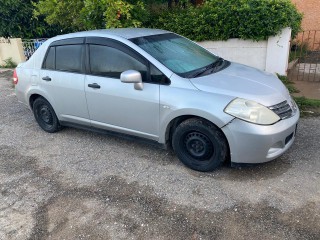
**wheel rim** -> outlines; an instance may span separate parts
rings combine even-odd
[[[52,114],[48,106],[44,105],[39,106],[38,115],[41,121],[47,125],[51,126],[53,123],[53,119]]]
[[[204,134],[200,132],[190,132],[185,135],[184,140],[184,147],[187,153],[192,157],[196,159],[201,161],[208,160],[214,153],[214,148],[212,143],[210,139]]]

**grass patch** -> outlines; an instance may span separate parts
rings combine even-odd
[[[306,43],[301,43],[297,42],[293,44],[290,50],[289,57],[289,62],[290,62],[299,58],[306,57],[304,56],[308,55],[308,44]]]
[[[295,87],[293,82],[289,80],[288,80],[287,76],[279,75],[277,75],[278,77],[288,89],[290,93],[290,94],[295,93],[299,93],[300,91],[296,88]]]
[[[304,97],[293,97],[293,98],[297,104],[300,110],[301,116],[304,117],[319,117],[320,115],[320,100],[313,99],[309,99]]]
[[[300,109],[304,109],[309,107],[316,108],[320,108],[320,100],[314,99],[310,99],[303,97],[293,97]]]
[[[301,114],[302,117],[311,116],[320,116],[320,100],[313,99],[309,99],[305,97],[296,97],[292,96],[295,101],[297,104],[300,110]],[[289,80],[288,79],[286,76],[278,75],[278,77],[288,89],[290,93],[290,94],[299,92],[299,90],[295,88],[294,83]]]
[[[2,61],[5,63],[2,65],[0,65],[0,68],[15,68],[17,65],[13,60],[11,57]]]

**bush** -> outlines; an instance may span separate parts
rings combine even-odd
[[[204,4],[196,7],[190,5],[186,9],[178,8],[165,10],[160,13],[154,12],[149,23],[145,23],[148,27],[164,29],[175,32],[196,41],[211,40],[226,40],[230,38],[252,39],[257,41],[266,39],[270,36],[277,35],[284,27],[291,27],[293,37],[297,34],[300,29],[302,17],[293,4],[288,0],[207,0]]]
[[[287,76],[279,75],[277,75],[278,77],[283,83],[287,88],[288,89],[290,94],[294,93],[298,93],[300,92],[296,87],[295,89],[294,82],[290,81]]]
[[[309,50],[308,42],[304,42],[300,43],[299,41],[294,41],[292,44],[289,55],[289,62],[290,62],[299,58],[302,58],[308,55]]]
[[[0,65],[1,68],[15,68],[17,65],[13,60],[11,57],[2,61],[4,61],[4,64],[2,65]]]
[[[141,27],[142,23],[147,17],[148,13],[145,9],[145,6],[143,2],[138,0],[132,0],[128,1],[120,0],[107,0],[107,8],[104,14],[106,22],[106,28],[118,28],[137,27]]]

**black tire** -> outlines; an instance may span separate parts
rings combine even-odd
[[[228,153],[228,145],[225,137],[221,130],[212,124],[207,121],[202,119],[193,118],[184,121],[176,128],[173,134],[172,139],[172,145],[174,150],[181,162],[190,168],[195,170],[204,172],[211,171],[219,167],[226,160]]]
[[[43,130],[47,132],[52,133],[59,131],[61,128],[61,126],[57,117],[52,107],[48,101],[41,97],[39,97],[34,101],[33,106],[33,112],[36,120],[39,125]]]

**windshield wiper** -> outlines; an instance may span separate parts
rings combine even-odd
[[[223,58],[219,57],[212,65],[213,65],[213,68],[215,68],[221,65],[225,60]]]
[[[208,71],[208,70],[213,69],[210,73],[212,73],[216,68],[217,67],[221,65],[224,61],[224,59],[220,57],[216,60],[216,61],[202,68],[201,68],[194,73],[190,76],[188,77],[193,78],[194,78],[199,76],[203,74]]]

